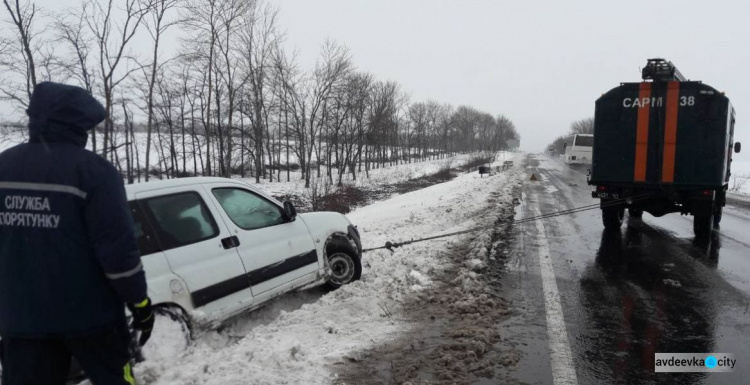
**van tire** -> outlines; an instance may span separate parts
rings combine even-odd
[[[622,205],[615,205],[602,208],[602,218],[605,229],[619,229],[623,222],[625,207]],[[601,202],[605,204],[612,204],[608,202]]]
[[[361,278],[362,268],[361,262],[354,252],[345,247],[334,247],[326,253],[331,270],[331,278],[325,284],[328,289],[334,290],[344,285],[348,284]]]
[[[193,337],[192,328],[189,316],[183,309],[177,306],[163,305],[156,305],[154,308],[154,317],[156,317],[156,323],[154,327],[154,335],[142,349],[146,350],[140,352],[145,359],[158,359],[162,360],[170,357],[177,356],[182,353],[191,345]],[[169,328],[174,330],[171,330],[174,334],[165,334],[170,332]],[[153,349],[156,345],[160,345],[158,349]],[[160,336],[160,331],[166,333]]]

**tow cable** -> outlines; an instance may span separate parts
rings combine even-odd
[[[636,201],[645,200],[653,194],[651,193],[639,195],[625,199],[612,200],[604,203],[597,203],[566,210],[562,210],[557,212],[543,214],[535,216],[512,221],[511,224],[518,224],[572,214],[600,208],[605,208],[620,205],[627,201],[631,203]],[[372,248],[364,249],[361,252],[366,252],[383,249],[387,249],[393,253],[394,249],[402,246],[425,241],[454,236],[465,234],[473,232],[495,228],[507,225],[508,223],[497,224],[478,227],[460,231],[417,239],[413,239],[401,242],[393,242],[387,241],[384,246]]]

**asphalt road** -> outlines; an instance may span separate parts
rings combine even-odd
[[[501,323],[510,344],[521,353],[522,358],[511,376],[525,384],[750,384],[750,209],[727,205],[721,225],[708,242],[695,242],[691,218],[672,213],[658,219],[644,213],[642,220],[627,218],[620,232],[604,232],[599,209],[549,219],[518,224],[515,231],[516,245],[507,260],[504,287],[516,310],[512,316]],[[541,178],[525,183],[522,205],[517,208],[517,219],[594,204],[598,201],[591,198],[591,187],[586,184],[585,168],[573,168],[544,155],[532,155],[527,159],[526,170]],[[654,373],[654,353],[712,353],[733,353],[737,361],[732,373]]]

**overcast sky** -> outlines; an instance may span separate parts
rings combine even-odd
[[[286,43],[290,51],[296,48],[302,68],[312,68],[324,39],[330,38],[349,47],[357,68],[371,73],[380,79],[398,81],[415,101],[434,100],[455,105],[469,105],[494,115],[504,114],[514,122],[521,136],[521,149],[540,152],[554,137],[564,134],[572,121],[593,116],[596,97],[623,82],[640,82],[640,70],[647,58],[662,57],[674,62],[684,75],[691,79],[704,81],[727,94],[737,110],[737,140],[750,143],[750,1],[639,1],[569,0],[561,1],[436,0],[268,0],[280,9],[280,26],[287,31]],[[54,9],[79,3],[71,0],[36,0],[39,5]],[[750,160],[749,146],[739,159]]]
[[[565,133],[572,121],[594,115],[594,101],[603,93],[623,82],[640,80],[640,70],[647,58],[662,57],[674,62],[683,74],[691,79],[701,80],[728,94],[737,110],[737,139],[750,143],[750,1],[607,1],[389,0],[272,0],[281,10],[281,24],[287,31],[287,43],[299,51],[301,64],[311,66],[324,39],[329,37],[348,46],[358,67],[381,78],[399,81],[416,101],[431,99],[456,105],[466,104],[493,114],[504,114],[514,122],[521,135],[522,149],[540,152],[554,137]],[[750,159],[749,146],[741,158]]]

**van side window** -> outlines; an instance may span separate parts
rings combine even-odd
[[[144,201],[155,219],[154,229],[161,245],[164,250],[180,247],[210,239],[218,235],[219,231],[213,217],[198,193],[194,192],[187,192],[146,199]]]
[[[143,256],[157,252],[161,250],[159,246],[153,230],[150,225],[145,214],[137,201],[131,201],[129,204],[130,211],[134,221],[134,231],[137,241],[140,255]]]
[[[216,188],[212,190],[213,194],[232,221],[239,227],[245,230],[249,230],[273,226],[284,223],[285,222],[280,208],[275,204],[249,191],[236,188]]]

